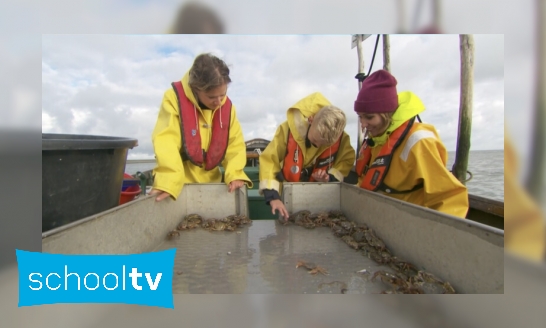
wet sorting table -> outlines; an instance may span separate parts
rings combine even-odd
[[[309,229],[291,224],[283,225],[274,220],[257,220],[234,231],[208,231],[200,228],[181,231],[180,236],[164,242],[155,250],[177,249],[173,280],[173,293],[204,293],[227,294],[250,293],[259,294],[282,293],[341,293],[343,288],[348,293],[378,293],[387,288],[378,280],[374,283],[369,281],[372,272],[385,268],[349,246],[325,227]],[[320,266],[328,271],[328,276],[320,273],[313,275],[304,267],[295,268],[300,260]],[[365,269],[365,273],[356,272]]]
[[[175,293],[338,293],[345,287],[348,293],[373,293],[389,289],[380,282],[369,283],[368,276],[355,272],[364,269],[372,273],[379,269],[374,262],[348,246],[327,228],[306,229],[295,225],[282,226],[273,220],[257,220],[237,231],[208,231],[200,229],[179,232],[180,236],[166,242],[166,235],[177,226],[186,214],[196,213],[206,218],[222,218],[232,214],[248,214],[247,189],[241,189],[228,194],[226,184],[203,184],[199,185],[186,185],[177,200],[167,199],[159,203],[151,196],[142,197],[131,202],[42,234],[42,252],[69,254],[133,254],[163,249],[176,248],[175,272],[173,281]],[[290,213],[305,209],[314,212],[329,210],[341,210],[349,220],[369,226],[395,256],[450,283],[458,293],[504,293],[504,231],[400,201],[344,183],[284,183],[283,188],[283,202]],[[295,269],[299,260],[311,262],[326,269],[330,275],[311,275],[302,267]]]

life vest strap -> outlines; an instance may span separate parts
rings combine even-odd
[[[390,187],[387,185],[383,183],[381,183],[376,190],[384,192],[388,194],[403,194],[410,193],[414,191],[418,190],[424,187],[424,185],[425,184],[421,183],[413,187],[412,189],[408,190],[400,191]]]

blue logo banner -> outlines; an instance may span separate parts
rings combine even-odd
[[[16,250],[19,275],[19,307],[36,305],[60,303],[121,303],[174,308],[172,289],[172,283],[176,248],[164,251],[130,255],[73,255],[51,254]]]

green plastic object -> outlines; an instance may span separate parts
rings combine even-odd
[[[147,177],[141,172],[139,171],[135,173],[136,177],[140,179],[141,195],[146,195]]]
[[[255,220],[268,220],[277,219],[278,215],[273,215],[271,212],[271,206],[267,205],[262,195],[259,195],[258,189],[250,189],[247,191],[248,195],[248,199],[249,213],[250,219]]]

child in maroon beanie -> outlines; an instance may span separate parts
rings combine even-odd
[[[358,115],[362,129],[366,129],[366,137],[357,158],[356,170],[359,177],[358,185],[364,189],[381,192],[395,198],[459,217],[464,218],[468,210],[468,189],[446,169],[447,151],[436,130],[432,125],[416,122],[415,117],[426,109],[420,99],[412,92],[396,92],[397,81],[387,70],[379,70],[367,77],[363,82],[355,103],[354,108]]]

